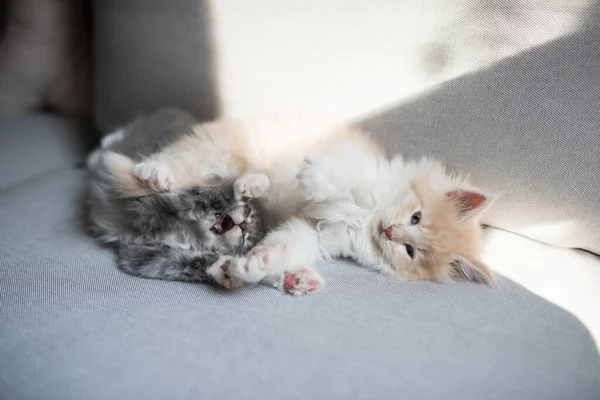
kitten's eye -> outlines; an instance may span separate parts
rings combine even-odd
[[[415,225],[419,223],[421,219],[421,211],[417,211],[419,212],[416,212],[412,215],[410,223],[412,224],[410,225]]]
[[[407,244],[406,243],[405,248],[407,253],[411,259],[414,258],[414,249],[411,245]]]

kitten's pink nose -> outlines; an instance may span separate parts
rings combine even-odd
[[[389,226],[389,227],[384,230],[384,231],[389,239],[391,240],[393,235],[393,226]]]

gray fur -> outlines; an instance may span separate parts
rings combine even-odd
[[[245,254],[264,237],[264,208],[260,199],[239,200],[235,198],[233,181],[213,177],[210,185],[134,198],[124,198],[110,178],[102,159],[102,153],[107,150],[116,151],[137,160],[159,150],[190,130],[193,119],[186,113],[176,110],[164,110],[139,119],[122,130],[124,134],[122,139],[96,151],[94,162],[87,163],[90,173],[89,188],[89,209],[93,233],[101,240],[118,248],[119,268],[130,274],[159,279],[215,283],[214,278],[206,273],[207,269],[223,256],[239,256]],[[238,222],[233,228],[229,229],[234,220]]]
[[[136,162],[141,161],[142,158],[158,152],[166,146],[176,141],[185,135],[193,133],[192,127],[196,122],[192,115],[180,109],[173,108],[159,110],[153,113],[139,117],[122,128],[125,133],[123,139],[103,149],[117,152],[129,157]]]
[[[215,279],[205,271],[214,264],[220,257],[219,253],[209,251],[205,252],[196,252],[188,250],[174,249],[167,246],[130,245],[120,247],[118,251],[119,259],[119,267],[124,271],[133,275],[166,280],[174,280],[195,282],[216,283]]]

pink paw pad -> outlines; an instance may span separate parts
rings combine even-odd
[[[315,292],[321,289],[324,284],[323,280],[316,271],[308,268],[302,268],[294,272],[285,272],[283,278],[283,289],[292,294],[297,295]]]
[[[284,289],[288,290],[293,288],[297,285],[298,285],[300,280],[299,279],[295,274],[289,272],[285,272],[283,284]]]

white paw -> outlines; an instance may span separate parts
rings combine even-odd
[[[282,289],[291,294],[298,295],[313,293],[323,288],[325,281],[313,268],[301,268],[294,271],[285,271],[282,282]]]
[[[279,244],[274,246],[258,246],[251,250],[245,259],[236,265],[232,273],[245,282],[256,283],[260,281],[268,275],[272,274],[273,270],[280,267],[285,260],[285,254],[287,251],[287,244]]]
[[[254,174],[252,173],[243,175],[236,180],[234,184],[234,194],[236,199],[240,200],[246,198],[254,198],[259,196],[265,192],[269,188],[270,182],[267,176],[263,174]]]
[[[217,283],[220,286],[227,289],[231,289],[243,286],[243,282],[239,279],[232,275],[231,271],[240,260],[232,257],[226,256],[222,256],[211,266],[206,270],[207,274],[211,276]]]
[[[138,180],[146,184],[155,191],[167,191],[171,189],[175,181],[168,165],[159,162],[151,161],[146,162],[141,162],[134,167],[134,174]]]
[[[301,188],[306,196],[310,199],[316,201],[322,201],[335,195],[335,186],[329,179],[326,173],[329,166],[329,160],[324,157],[306,157],[296,177],[298,180]]]

